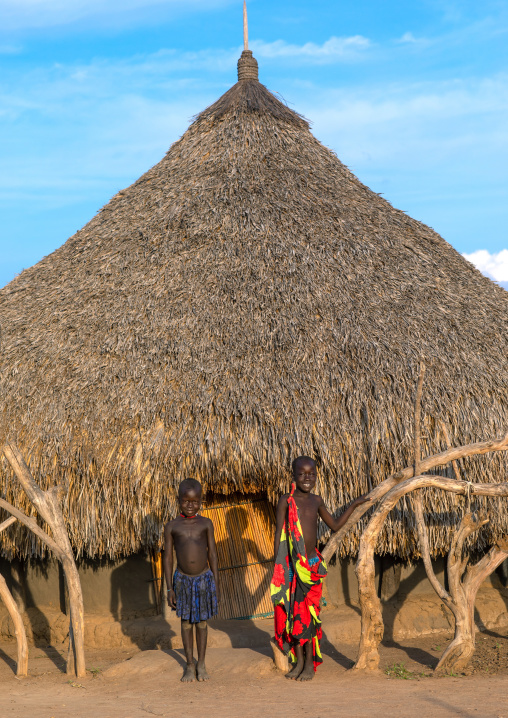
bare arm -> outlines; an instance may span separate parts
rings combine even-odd
[[[167,523],[164,532],[164,547],[163,564],[168,592],[168,602],[171,608],[176,609],[176,598],[172,588],[173,570],[173,540],[170,523]]]
[[[322,501],[318,509],[319,516],[332,531],[334,533],[338,531],[346,522],[356,507],[364,503],[371,502],[371,499],[364,495],[363,495],[354,500],[351,505],[341,514],[338,517],[334,518],[327,509]]]
[[[276,524],[274,542],[274,560],[276,559],[278,552],[280,543],[280,539],[285,519],[288,503],[287,504],[288,495],[284,494],[279,500],[276,511]]]
[[[208,561],[215,580],[217,596],[217,601],[220,602],[220,589],[219,580],[218,561],[216,545],[214,534],[214,529],[212,521],[210,519],[207,529],[208,553]]]

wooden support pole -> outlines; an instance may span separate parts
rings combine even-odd
[[[66,579],[69,596],[71,629],[70,634],[70,639],[74,661],[68,659],[67,666],[67,673],[75,673],[77,677],[84,677],[86,673],[84,650],[84,611],[81,585],[72,549],[63,517],[58,496],[58,490],[55,486],[47,491],[42,491],[35,482],[18,448],[11,444],[5,444],[3,451],[27,496],[38,512],[51,529],[54,540],[49,537],[34,521],[1,499],[0,506],[9,511],[38,535],[58,557],[62,564]]]
[[[374,488],[369,494],[372,501],[361,505],[354,510],[348,520],[341,529],[331,536],[322,553],[325,561],[329,561],[339,547],[342,540],[347,533],[372,506],[372,502],[378,502],[390,491],[401,482],[414,476],[414,464],[391,475],[384,481]],[[508,431],[502,439],[470,444],[448,450],[422,460],[420,464],[420,472],[427,472],[437,467],[442,466],[465,457],[476,455],[481,455],[492,452],[508,450]]]
[[[12,516],[10,517],[0,524],[0,533],[1,533],[11,525],[17,521],[17,517]]]
[[[13,622],[17,644],[17,662],[16,675],[19,677],[26,677],[28,673],[28,647],[25,628],[21,614],[3,576],[0,575],[0,597],[6,607]],[[12,516],[0,524],[0,533],[16,522],[16,518]]]
[[[447,594],[435,574],[432,564],[427,526],[426,527],[423,508],[423,497],[421,491],[417,491],[412,498],[415,517],[415,525],[419,541],[421,555],[428,578],[435,591],[442,600],[446,600]],[[414,414],[415,418],[414,457],[414,475],[416,476],[422,473],[420,468],[421,464],[421,402],[423,387],[423,382],[425,371],[425,365],[421,363],[416,395],[415,400],[415,410]]]
[[[41,541],[47,545],[56,556],[60,559],[61,555],[61,551],[59,547],[47,533],[41,528],[38,525],[34,519],[28,516],[18,509],[3,499],[0,498],[0,507],[9,512],[13,518],[18,520],[33,532]]]
[[[378,647],[383,636],[384,628],[381,609],[381,604],[376,592],[374,580],[375,573],[374,554],[377,541],[387,516],[403,496],[415,490],[427,487],[432,487],[459,494],[465,494],[468,488],[465,482],[433,475],[421,475],[406,480],[392,488],[378,505],[361,537],[356,571],[359,583],[359,593],[362,623],[359,651],[355,669],[377,670],[379,666],[379,654]],[[476,484],[471,488],[475,495],[508,497],[508,481],[500,484]],[[441,586],[441,598],[445,603],[450,597]],[[437,592],[440,584],[434,587]]]
[[[440,423],[445,439],[448,449],[452,449],[452,446],[448,430],[445,423],[442,420]],[[455,476],[456,480],[461,480],[461,477],[458,462],[455,460],[451,461]]]
[[[420,365],[420,369],[415,400],[414,421],[415,426],[414,443],[414,474],[415,476],[420,474],[421,452],[421,402],[423,390],[423,383],[425,372],[425,366],[422,361]]]
[[[0,597],[6,607],[13,622],[17,644],[17,662],[16,675],[19,677],[26,677],[28,674],[28,647],[25,628],[21,614],[3,576],[0,575]]]
[[[501,540],[473,566],[469,566],[464,576],[469,557],[463,555],[463,546],[467,537],[487,523],[489,518],[481,517],[475,520],[471,514],[465,514],[454,536],[448,557],[449,598],[443,601],[452,612],[455,620],[455,631],[454,638],[442,655],[436,669],[437,673],[446,673],[463,671],[467,668],[475,649],[475,632],[474,609],[476,595],[481,584],[508,556],[508,540]]]

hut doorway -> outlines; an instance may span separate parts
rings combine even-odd
[[[273,566],[273,547],[275,523],[275,513],[272,505],[263,494],[248,495],[236,493],[227,496],[207,495],[203,505],[202,514],[210,518],[214,525],[218,556],[219,574],[222,592],[222,599],[218,618],[229,619],[265,617],[273,615],[273,607],[270,597],[270,583]]]
[[[275,524],[275,511],[265,494],[256,494],[248,495],[237,493],[228,496],[210,493],[205,496],[201,513],[213,521],[217,547],[219,572],[222,594],[222,599],[219,611],[219,619],[243,619],[259,617],[267,617],[273,615],[273,607],[270,597],[270,583],[273,566],[273,547]],[[162,556],[158,551],[151,556],[157,608],[159,613],[162,609],[162,592],[163,578]]]

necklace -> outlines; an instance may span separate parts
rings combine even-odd
[[[196,517],[200,515],[198,514],[197,514],[193,516],[186,516],[182,513],[180,512],[179,516],[185,519],[191,519]]]

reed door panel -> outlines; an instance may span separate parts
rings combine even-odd
[[[273,568],[273,547],[275,518],[273,506],[262,496],[246,499],[245,495],[237,494],[227,497],[215,497],[206,501],[201,512],[213,521],[218,554],[219,574],[222,592],[222,600],[218,616],[223,619],[244,618],[272,615],[273,611],[269,589]]]

